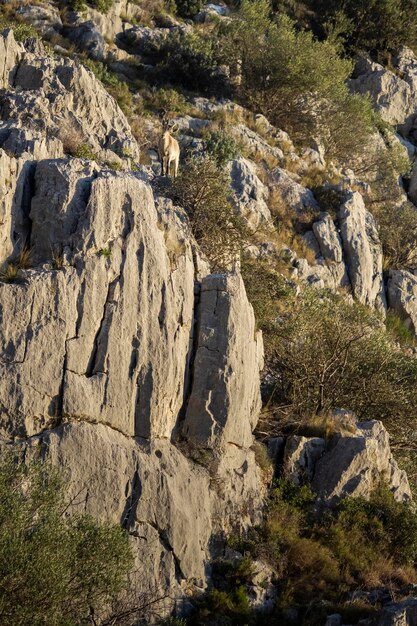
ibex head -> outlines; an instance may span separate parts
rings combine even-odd
[[[167,112],[166,110],[162,110],[161,119],[162,126],[163,132],[167,132],[168,131],[171,133],[175,132],[178,128],[178,126],[173,120],[168,117]]]

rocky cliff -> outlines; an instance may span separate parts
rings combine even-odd
[[[102,520],[121,523],[130,533],[146,589],[169,589],[173,599],[191,585],[205,587],[213,539],[233,529],[242,529],[259,520],[264,488],[251,446],[260,408],[260,372],[263,352],[261,335],[255,331],[254,315],[239,273],[224,275],[211,274],[192,237],[183,210],[153,193],[146,170],[118,173],[82,159],[65,157],[58,130],[70,118],[72,128],[81,126],[91,145],[108,152],[112,139],[137,151],[124,115],[92,74],[69,60],[57,60],[16,44],[11,30],[1,38],[3,75],[1,145],[2,219],[0,229],[2,260],[13,259],[30,246],[30,268],[20,268],[16,280],[0,282],[0,313],[2,438],[34,450],[40,446],[43,457],[62,467],[68,478],[69,494],[82,493],[80,508]],[[198,458],[199,450],[213,450],[206,458]]]
[[[211,125],[228,118],[235,147],[220,166],[230,180],[227,199],[251,238],[227,272],[217,273],[198,245],[189,210],[177,205],[169,183],[162,179],[155,148],[161,124],[135,93],[139,66],[141,79],[155,77],[159,47],[171,36],[185,37],[195,27],[165,14],[158,24],[142,25],[147,10],[126,1],[114,2],[106,15],[90,6],[79,12],[49,1],[17,7],[18,23],[31,23],[45,41],[30,37],[19,43],[10,28],[0,35],[0,431],[2,445],[51,462],[63,473],[74,512],[87,512],[100,521],[120,524],[127,531],[134,550],[136,577],[131,590],[165,597],[164,613],[184,611],[185,599],[212,586],[217,556],[241,563],[245,550],[233,553],[224,540],[229,536],[245,537],[262,522],[273,473],[297,488],[312,487],[316,510],[334,511],[345,498],[370,499],[383,480],[397,503],[409,503],[412,497],[409,480],[394,458],[387,429],[379,419],[359,420],[340,407],[329,415],[333,430],[313,436],[299,428],[273,436],[257,426],[262,412],[261,388],[268,388],[273,349],[268,345],[265,371],[263,340],[246,289],[265,286],[257,275],[250,286],[242,278],[245,262],[271,267],[294,297],[312,288],[324,300],[328,289],[376,315],[359,338],[383,327],[387,312],[403,320],[412,337],[407,355],[414,359],[417,322],[417,287],[413,267],[388,266],[373,194],[381,175],[358,158],[350,166],[332,161],[318,140],[297,148],[287,133],[230,100],[190,95],[176,103],[175,121],[183,154],[199,158],[207,152]],[[365,150],[386,157],[393,145],[408,164],[415,154],[415,55],[403,48],[389,69],[364,59],[358,63],[349,87],[357,93],[370,93],[374,107],[393,128],[375,131]],[[251,606],[271,613],[276,599],[275,576],[265,549],[246,583]],[[141,114],[126,115],[105,87],[107,67],[131,93]],[[387,605],[371,624],[415,623],[415,601]],[[395,209],[414,209],[417,172],[413,168],[409,182],[394,176]],[[211,5],[194,17],[197,24],[228,19],[228,8]],[[285,303],[268,313],[274,323],[289,314]],[[284,607],[290,624],[301,623],[297,607]],[[230,68],[221,68],[220,78],[230,86],[236,78]],[[341,615],[331,615],[327,624],[342,624]],[[398,340],[392,351],[402,356],[404,346]],[[154,85],[146,96],[151,103],[158,91]],[[403,377],[414,382],[412,367]],[[303,413],[301,425],[312,416]]]

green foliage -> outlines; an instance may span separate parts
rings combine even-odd
[[[8,17],[5,15],[0,15],[0,31],[8,28],[12,29],[16,41],[22,42],[27,39],[32,38],[39,39],[39,35],[35,28],[31,25]]]
[[[306,3],[313,12],[312,25],[316,32],[323,37],[329,35],[342,41],[350,52],[368,51],[374,54],[380,54],[396,50],[402,45],[414,46],[416,42],[417,4],[414,0],[344,0],[343,4],[337,0],[307,0]]]
[[[195,31],[190,33],[172,32],[163,42],[154,57],[159,61],[157,70],[161,80],[173,84],[180,85],[187,89],[210,94],[223,93],[226,89],[227,80],[220,70],[220,47],[218,37],[211,33]]]
[[[113,4],[113,0],[89,0],[92,6],[99,11],[104,14],[108,12],[112,6]]]
[[[230,187],[230,182],[228,174],[218,168],[215,162],[209,158],[191,159],[182,170],[181,174],[174,182],[172,192],[173,197],[187,212],[189,216],[193,233],[202,250],[207,256],[213,269],[223,270],[227,268],[238,258],[243,247],[248,241],[248,232],[244,221],[235,211],[228,199]]]
[[[98,251],[98,255],[105,258],[110,258],[111,256],[111,249],[109,248],[102,248]]]
[[[379,225],[379,232],[384,254],[384,258],[386,266],[392,269],[414,269],[417,262],[417,210],[413,204],[407,202],[399,207],[390,202],[385,202],[376,207],[371,207]]]
[[[241,76],[238,92],[241,98],[250,108],[266,115],[271,122],[289,132],[291,137],[302,142],[310,135],[319,137],[329,156],[345,160],[362,148],[373,126],[372,108],[368,100],[360,96],[350,96],[345,80],[350,76],[353,67],[350,61],[339,56],[339,48],[328,40],[320,42],[315,40],[311,32],[296,29],[293,22],[285,15],[278,14],[274,19],[270,19],[270,6],[267,0],[244,0],[237,17],[226,30],[222,42],[222,51],[231,67],[236,67]]]
[[[33,462],[27,465],[17,462],[9,455],[0,462],[0,612],[2,623],[24,626],[81,626],[93,611],[97,618],[108,602],[124,588],[127,582],[127,574],[134,561],[127,537],[118,526],[102,526],[87,515],[68,517],[68,504],[65,499],[62,482],[55,471],[43,464]]]
[[[416,342],[415,336],[411,330],[400,317],[393,312],[390,309],[387,313],[386,319],[385,321],[387,329],[394,339],[399,342],[401,346],[406,347],[415,346]]]
[[[377,314],[358,304],[351,304],[342,297],[331,293],[308,290],[301,295],[286,303],[287,311],[279,316],[274,324],[268,328],[266,343],[269,368],[276,383],[271,401],[285,412],[288,417],[302,420],[317,414],[327,414],[337,407],[348,407],[361,419],[381,419],[395,426],[395,434],[412,427],[417,403],[415,388],[417,377],[417,359],[398,350]]]
[[[68,4],[71,9],[78,12],[82,12],[86,11],[87,6],[87,2],[91,6],[100,12],[105,14],[109,11],[113,4],[113,0],[68,0]]]
[[[249,616],[249,603],[247,593],[245,587],[241,585],[230,591],[222,591],[217,589],[213,589],[207,592],[197,603],[197,611],[196,615],[190,617],[189,622],[190,626],[197,626],[205,624],[222,624],[226,626],[246,624]]]
[[[238,155],[238,148],[236,140],[224,131],[220,130],[218,131],[210,131],[205,137],[205,143],[207,152],[216,162],[219,167],[224,167],[228,161],[235,159]]]
[[[96,162],[98,158],[89,145],[85,143],[83,143],[78,146],[74,152],[74,156],[77,158],[81,158],[91,160]]]
[[[365,617],[371,613],[372,606],[353,606],[342,603],[349,590],[359,587],[367,588],[388,583],[394,588],[407,582],[407,578],[415,575],[413,568],[417,560],[417,516],[411,504],[396,502],[391,492],[381,484],[368,501],[362,498],[347,498],[334,509],[321,511],[315,506],[315,496],[307,486],[299,487],[280,480],[271,495],[262,526],[249,532],[248,537],[234,543],[235,547],[254,557],[267,560],[275,571],[278,597],[276,614],[279,624],[282,611],[289,607],[300,607],[300,624],[322,624],[322,606],[324,601],[328,615],[333,605],[342,613],[356,613],[356,618]]]
[[[174,89],[166,87],[167,88],[162,88],[145,95],[146,101],[146,106],[152,111],[157,111],[160,113],[164,112],[167,116],[186,115],[189,110],[189,105],[183,95]]]
[[[284,299],[290,293],[290,289],[287,285],[284,277],[269,266],[268,263],[260,260],[251,260],[245,259],[242,263],[241,270],[245,285],[248,297],[254,308],[256,318],[259,328],[266,330],[274,323],[279,311],[281,299]]]
[[[187,19],[195,17],[202,7],[202,0],[175,0],[177,14],[181,17]]]

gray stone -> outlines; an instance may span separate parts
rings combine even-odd
[[[255,166],[251,161],[243,158],[239,158],[230,162],[229,167],[231,176],[232,200],[239,214],[243,216],[251,229],[256,229],[262,224],[266,225],[271,223],[271,215],[266,201],[269,195],[268,189],[257,176]]]
[[[382,273],[382,248],[374,218],[366,209],[362,196],[357,192],[347,194],[346,200],[339,211],[338,217],[345,261],[354,297],[362,303],[383,311],[386,307]]]
[[[109,160],[109,150],[119,153],[128,152],[132,158],[138,159],[139,149],[125,116],[115,101],[91,72],[84,67],[67,58],[48,56],[45,51],[29,52],[23,54],[10,33],[0,38],[0,61],[3,47],[4,63],[8,70],[3,77],[5,91],[2,95],[0,114],[3,120],[14,120],[27,128],[42,133],[48,137],[59,136],[64,145],[71,144],[73,150],[82,143],[88,144],[91,150],[98,155],[102,154],[104,160]]]
[[[280,196],[285,205],[296,213],[302,214],[307,210],[316,210],[319,208],[316,200],[312,192],[297,182],[284,170],[280,168],[275,168],[271,173],[271,180],[270,185]]]
[[[410,86],[407,82],[392,72],[375,63],[369,63],[364,74],[350,81],[350,85],[353,91],[364,95],[369,94],[373,102],[375,108],[380,114],[384,121],[394,125],[401,124],[405,124],[411,114],[414,113],[414,107],[413,98]]]
[[[62,28],[62,21],[60,15],[59,10],[50,4],[34,5],[28,5],[20,6],[17,10],[17,14],[21,20],[30,24],[44,37],[48,39],[60,32]]]
[[[76,26],[66,30],[66,35],[70,41],[74,42],[77,48],[87,53],[90,58],[97,61],[103,61],[105,57],[106,44],[104,38],[97,28],[95,24],[91,19]]]
[[[417,334],[417,277],[405,270],[390,270],[387,283],[387,298],[389,307],[398,315],[415,334]]]
[[[182,433],[189,441],[198,446],[209,448],[221,446],[225,443],[231,443],[241,447],[249,447],[253,440],[252,432],[256,425],[261,404],[260,393],[259,373],[263,366],[262,353],[262,341],[260,333],[255,333],[255,321],[252,308],[247,299],[242,279],[238,273],[234,275],[211,275],[202,280],[199,312],[197,346],[194,364],[193,384]]]
[[[285,478],[298,485],[310,482],[313,478],[316,463],[323,454],[325,450],[325,440],[318,437],[310,438],[294,435],[288,438],[285,446],[283,470]]]
[[[385,480],[397,500],[402,501],[411,499],[411,492],[406,473],[399,468],[391,453],[388,434],[381,421],[371,421],[358,424],[357,434],[349,433],[336,435],[332,447],[316,463],[313,482],[313,487],[321,498],[331,505],[336,503],[340,498],[348,496],[361,496],[367,498],[378,485],[381,480]]]

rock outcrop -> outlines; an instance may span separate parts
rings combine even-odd
[[[364,304],[381,309],[386,307],[382,273],[382,247],[380,242],[376,225],[373,217],[366,209],[362,197],[357,191],[350,194],[338,213],[338,218],[344,253],[347,265],[347,270],[352,288],[353,295]]]
[[[185,211],[153,193],[146,168],[131,172],[114,172],[93,161],[67,157],[62,132],[66,122],[88,136],[89,145],[103,154],[130,146],[136,155],[138,149],[125,118],[116,104],[90,72],[69,60],[49,57],[42,51],[31,52],[15,42],[10,32],[0,38],[3,89],[0,99],[0,158],[1,168],[0,235],[2,268],[26,245],[30,250],[30,261],[10,280],[0,280],[0,436],[3,445],[16,445],[35,455],[36,450],[65,472],[69,497],[82,490],[78,507],[99,519],[122,525],[128,530],[135,552],[143,590],[168,592],[173,601],[192,587],[206,587],[214,539],[259,521],[265,490],[251,445],[260,409],[260,372],[263,356],[261,336],[255,332],[254,316],[240,274],[212,275],[194,240]]]
[[[388,434],[382,423],[378,421],[358,423],[355,430],[337,432],[329,441],[316,437],[290,436],[285,443],[283,468],[284,476],[296,484],[311,483],[319,498],[330,506],[344,497],[351,496],[361,496],[367,498],[383,479],[388,485],[397,500],[401,501],[411,499],[411,492],[406,473],[399,468],[391,453]]]
[[[388,275],[387,288],[387,298],[389,307],[398,315],[415,334],[417,334],[417,277],[405,270],[391,270]]]

